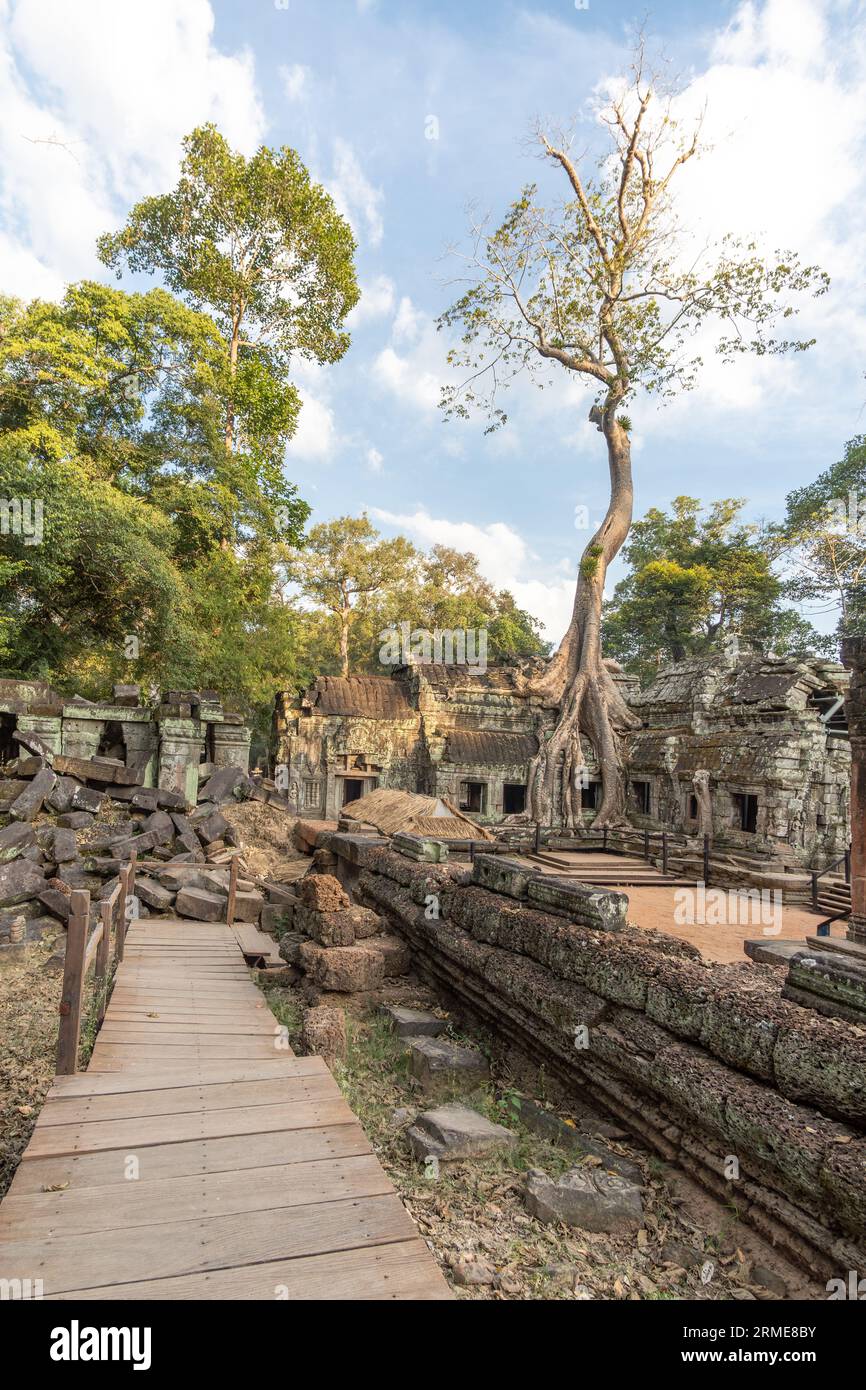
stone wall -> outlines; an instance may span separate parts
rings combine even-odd
[[[866,637],[848,639],[843,646],[843,658],[853,673],[846,700],[850,733],[852,765],[851,770],[851,823],[852,827],[851,874],[852,912],[848,933],[849,939],[866,944]]]
[[[866,1042],[862,1030],[781,1000],[784,969],[771,966],[724,966],[702,962],[692,948],[677,939],[621,925],[616,911],[606,916],[572,885],[558,897],[555,881],[547,880],[545,909],[532,905],[526,875],[495,861],[495,879],[480,859],[473,868],[419,864],[361,837],[332,835],[329,843],[360,900],[380,913],[411,945],[416,970],[488,1027],[498,1042],[530,1057],[578,1096],[594,1101],[666,1159],[674,1161],[816,1276],[824,1279],[866,1266]],[[485,876],[501,890],[480,886]]]

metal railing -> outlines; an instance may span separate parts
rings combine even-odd
[[[813,910],[817,911],[819,906],[819,880],[844,863],[844,881],[850,888],[851,880],[851,846],[849,845],[842,856],[820,871],[811,870],[811,893]],[[840,915],[848,916],[847,912]]]

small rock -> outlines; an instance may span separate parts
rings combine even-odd
[[[462,1286],[486,1286],[493,1285],[496,1277],[495,1271],[492,1266],[481,1262],[461,1260],[452,1268],[452,1276],[455,1283]]]
[[[305,1050],[308,1054],[321,1056],[331,1066],[335,1060],[344,1060],[347,1054],[347,1039],[345,1015],[341,1009],[324,1006],[318,1006],[307,1010],[304,1017],[303,1028],[303,1042]]]
[[[399,1005],[384,1004],[379,1009],[380,1015],[390,1022],[394,1033],[401,1038],[410,1038],[426,1036],[435,1037],[442,1033],[447,1026],[446,1021],[429,1012],[414,1009]]]
[[[408,1137],[414,1155],[420,1163],[433,1156],[443,1161],[461,1161],[486,1155],[493,1151],[514,1145],[516,1138],[513,1132],[500,1125],[493,1123],[471,1108],[454,1102],[420,1114],[408,1132]]]
[[[175,910],[179,916],[206,921],[223,921],[225,916],[226,900],[220,896],[200,889],[184,888],[179,892],[175,901]]]
[[[489,1079],[489,1066],[486,1058],[479,1052],[436,1038],[424,1037],[411,1040],[409,1047],[411,1073],[421,1082],[422,1089],[431,1094],[462,1086],[469,1091]]]
[[[330,874],[306,875],[299,883],[299,894],[301,902],[307,907],[323,913],[336,912],[351,907],[350,899],[338,880]]]
[[[555,1180],[540,1170],[530,1170],[526,1178],[525,1205],[530,1214],[543,1222],[560,1222],[593,1232],[624,1233],[640,1228],[643,1220],[642,1202],[639,1188],[630,1181],[597,1169],[575,1168]]]

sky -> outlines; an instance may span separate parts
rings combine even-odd
[[[602,438],[587,420],[593,389],[564,372],[543,394],[520,385],[511,393],[507,428],[485,436],[483,420],[445,422],[438,405],[449,343],[435,319],[452,300],[472,216],[500,218],[528,181],[552,199],[562,191],[555,171],[539,161],[530,136],[535,123],[574,128],[577,152],[596,148],[598,93],[627,69],[638,25],[678,79],[683,117],[704,110],[705,155],[681,174],[678,202],[687,235],[734,233],[767,250],[790,247],[831,274],[831,292],[803,308],[796,334],[818,339],[809,354],[724,365],[709,352],[698,388],[663,409],[639,394],[631,403],[636,517],[684,492],[700,498],[743,497],[749,518],[781,516],[786,494],[838,460],[848,439],[866,430],[866,215],[866,5],[859,0],[643,0],[286,0],[0,0],[0,293],[57,298],[70,280],[110,277],[95,257],[95,237],[122,224],[133,201],[174,186],[184,133],[212,120],[235,147],[249,154],[260,144],[294,146],[353,226],[362,299],[351,317],[352,344],[341,363],[327,367],[295,363],[305,407],[285,465],[318,521],[366,510],[384,533],[474,551],[488,580],[511,591],[557,642],[570,614],[577,561],[588,536],[575,525],[585,507],[595,523],[607,504],[607,467]],[[609,575],[609,589],[624,572],[619,560]]]

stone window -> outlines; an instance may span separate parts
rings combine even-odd
[[[526,808],[526,786],[522,784],[510,784],[506,783],[503,787],[503,814],[522,814]]]
[[[464,781],[460,783],[459,802],[459,810],[466,812],[472,812],[482,814],[486,811],[487,795],[487,784],[483,782],[469,781]]]
[[[696,822],[698,819],[699,810],[698,805],[698,800],[696,795],[692,793],[687,795],[686,800],[686,817],[689,821]]]
[[[732,798],[734,803],[735,825],[742,831],[748,833],[756,833],[757,829],[758,797],[752,794],[735,793]]]
[[[321,804],[321,783],[317,780],[306,780],[304,783],[304,806],[311,807],[319,808]]]

